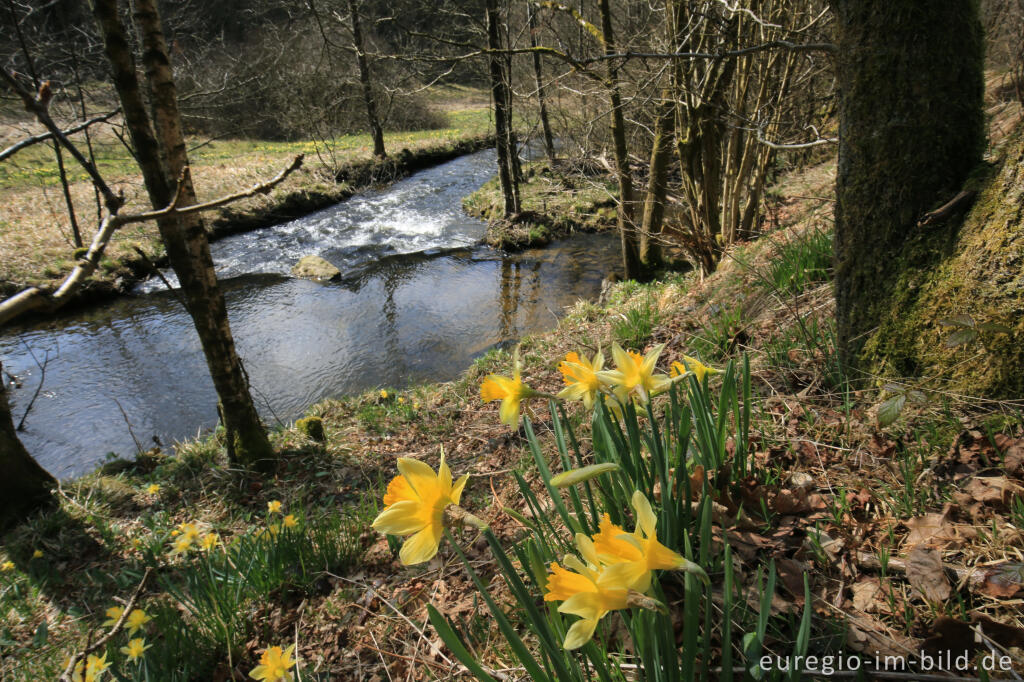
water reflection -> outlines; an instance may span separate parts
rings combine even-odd
[[[360,275],[326,285],[274,275],[249,275],[224,282],[232,328],[262,413],[269,419],[292,420],[314,401],[378,386],[406,386],[425,381],[451,379],[494,344],[553,326],[567,304],[596,295],[608,264],[616,261],[617,240],[607,235],[582,235],[547,247],[506,257],[485,248],[456,250],[439,256],[414,255],[389,257],[364,267]],[[136,450],[130,430],[147,447],[155,435],[165,442],[192,436],[216,423],[215,395],[192,324],[172,293],[164,292],[119,300],[100,309],[0,338],[5,369],[25,379],[23,388],[13,392],[14,414],[19,417],[40,379],[27,346],[40,358],[49,353],[45,386],[28,419],[22,440],[43,466],[63,478],[87,472],[109,451],[128,457]]]

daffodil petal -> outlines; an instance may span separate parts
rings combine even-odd
[[[636,512],[637,518],[637,524],[647,538],[651,538],[656,536],[656,526],[657,518],[647,498],[639,491],[635,491],[631,500],[632,505]]]
[[[520,402],[518,399],[506,398],[501,404],[499,411],[499,417],[501,422],[512,428],[518,428],[520,411]]]
[[[443,528],[441,523],[428,525],[418,532],[409,537],[404,543],[399,554],[400,561],[405,565],[414,565],[428,561],[436,555],[438,549]]]
[[[452,487],[450,497],[452,503],[457,505],[460,501],[461,495],[468,480],[470,474],[465,474],[456,481]]]
[[[591,640],[599,619],[583,619],[576,622],[571,626],[567,632],[563,645],[564,650],[570,651],[581,647]]]
[[[418,495],[423,496],[424,492],[431,489],[436,485],[437,477],[431,467],[425,463],[415,459],[409,458],[398,458],[397,465],[399,471]]]
[[[372,527],[379,532],[395,535],[407,535],[422,530],[426,524],[420,513],[420,504],[415,501],[400,501],[392,505],[380,513],[372,523]]]

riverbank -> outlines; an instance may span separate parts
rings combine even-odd
[[[613,179],[604,171],[587,172],[545,160],[525,163],[520,191],[522,211],[511,219],[503,218],[504,204],[497,177],[491,180],[478,190],[464,199],[463,206],[467,213],[488,222],[487,243],[496,248],[511,251],[546,245],[555,239],[563,238],[575,232],[595,232],[613,229],[616,224],[616,204],[617,188]]]
[[[243,140],[194,141],[197,145],[191,154],[193,175],[200,201],[206,201],[253,186],[277,174],[299,153],[307,155],[304,167],[266,195],[258,195],[208,213],[207,223],[212,239],[256,229],[301,216],[346,199],[369,187],[392,182],[411,173],[491,145],[487,108],[457,109],[446,111],[450,128],[406,133],[387,133],[385,139],[390,156],[383,163],[372,159],[369,135],[351,135],[324,142],[274,142]],[[0,200],[5,207],[0,226],[0,295],[9,296],[28,286],[55,287],[73,267],[74,251],[58,185],[42,158],[29,157],[13,168],[5,164],[0,182]],[[143,224],[126,227],[110,243],[100,267],[66,310],[106,300],[130,290],[135,283],[152,274],[152,264],[162,264],[163,250],[154,225]],[[145,210],[144,191],[130,164],[110,149],[104,153],[100,167],[116,191],[123,191],[128,199],[125,210]],[[72,172],[70,192],[82,212],[78,217],[86,243],[91,238],[89,209],[92,187],[78,172]],[[139,257],[136,248],[141,249],[148,258]]]
[[[149,452],[63,486],[58,509],[30,520],[3,538],[0,609],[7,617],[2,655],[5,680],[53,679],[66,655],[99,636],[106,609],[126,601],[148,567],[154,574],[138,603],[153,620],[141,629],[151,646],[144,665],[152,678],[244,679],[265,647],[294,645],[304,679],[435,678],[465,673],[427,621],[428,603],[455,621],[486,669],[520,680],[513,655],[448,544],[433,561],[412,568],[399,565],[393,546],[369,528],[398,457],[413,457],[436,467],[442,446],[454,475],[470,474],[461,504],[486,520],[507,544],[518,538],[537,511],[526,506],[511,472],[542,495],[544,478],[535,465],[525,433],[499,424],[497,405],[480,402],[480,384],[490,373],[512,374],[512,352],[497,349],[482,357],[456,381],[399,391],[384,386],[355,397],[318,403],[307,411],[325,433],[307,425],[275,429],[272,438],[282,460],[273,475],[260,478],[226,464],[220,436]],[[816,653],[900,654],[984,614],[985,632],[1021,632],[1022,618],[1011,597],[1023,589],[1017,574],[1024,516],[1020,503],[1024,434],[1018,406],[936,394],[923,403],[908,399],[892,416],[891,394],[856,388],[836,360],[832,322],[830,215],[834,162],[789,177],[777,191],[779,227],[757,242],[735,245],[717,272],[701,281],[691,273],[646,285],[614,284],[603,304],[578,302],[554,331],[521,340],[522,377],[533,388],[554,394],[565,385],[557,366],[569,351],[589,355],[615,342],[642,353],[663,343],[658,372],[687,354],[719,369],[750,362],[750,429],[728,418],[717,435],[740,475],[716,470],[707,483],[714,546],[730,545],[741,603],[770,605],[773,650],[793,650],[800,613],[811,612],[809,636]],[[454,537],[518,625],[524,617],[498,585],[495,560],[473,532],[457,531]],[[561,470],[551,416],[540,399],[528,403],[541,453],[553,470]],[[565,405],[585,462],[596,454],[589,413],[577,404]],[[216,535],[215,551],[175,551],[178,538],[192,528]],[[128,677],[141,668],[118,653],[125,633],[110,646],[110,660]],[[715,596],[724,594],[721,562],[707,565]],[[776,571],[775,592],[765,595],[763,569],[772,560]],[[712,396],[722,390],[723,375],[709,377]],[[619,618],[609,614],[607,638],[614,639]],[[950,584],[942,572],[975,577]],[[750,625],[737,610],[736,631]]]

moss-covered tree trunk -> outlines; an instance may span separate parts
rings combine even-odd
[[[251,399],[247,377],[235,350],[223,296],[218,286],[204,226],[198,216],[163,218],[157,224],[171,265],[180,282],[182,291],[202,346],[219,400],[218,406],[228,437],[229,454],[246,465],[265,467],[273,460],[273,450]],[[116,0],[95,0],[94,11],[102,34],[125,119],[134,143],[136,155],[152,205],[157,209],[169,205],[174,198],[178,178],[188,162],[177,104],[177,96],[156,5],[152,0],[135,0],[135,19],[139,29],[153,113],[152,122],[142,99],[134,62],[125,31],[118,15]],[[195,194],[190,178],[185,174],[178,199],[178,206],[195,204]]]
[[[0,478],[0,530],[22,519],[30,512],[51,502],[50,489],[56,485],[56,481],[31,457],[17,436],[8,401],[7,391],[0,380],[0,470],[3,474]]]
[[[848,363],[857,364],[866,335],[878,325],[904,267],[903,250],[922,214],[952,198],[980,159],[984,144],[983,99],[983,42],[976,0],[934,0],[926,3],[888,0],[838,0],[833,3],[837,21],[840,136],[835,237],[837,322],[841,352]]]

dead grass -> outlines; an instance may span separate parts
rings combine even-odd
[[[44,142],[19,153],[0,166],[0,291],[13,291],[28,285],[55,285],[74,265],[74,247],[71,228],[52,150]],[[277,142],[254,140],[189,140],[194,181],[200,201],[214,199],[263,182],[282,171],[298,153],[306,154],[306,165],[268,195],[252,197],[230,207],[232,212],[259,214],[283,202],[291,194],[314,192],[332,194],[340,192],[333,178],[342,167],[372,159],[372,143],[368,135],[347,135],[328,142]],[[475,91],[451,93],[444,101],[456,109],[449,114],[450,128],[426,131],[387,133],[384,142],[393,155],[405,148],[412,152],[441,148],[487,133],[489,122],[486,108],[478,106]],[[149,209],[141,178],[111,127],[96,129],[93,141],[99,169],[115,192],[123,192],[129,212]],[[112,283],[119,277],[131,277],[124,264],[137,259],[132,247],[137,245],[154,258],[163,253],[154,224],[127,227],[110,243],[99,279]],[[93,189],[84,172],[65,154],[77,218],[86,247],[98,222]],[[40,125],[22,120],[19,126],[5,127],[0,146],[43,130]],[[222,210],[207,215],[209,223],[226,213]]]

